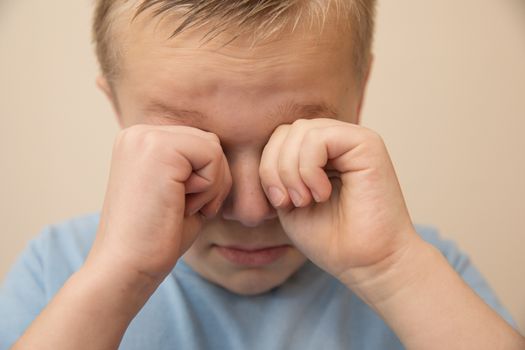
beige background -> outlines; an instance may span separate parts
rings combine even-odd
[[[379,9],[375,67],[369,87],[363,124],[379,131],[384,137],[396,166],[414,222],[437,226],[445,236],[458,242],[488,279],[503,302],[520,324],[521,329],[525,330],[525,210],[525,8],[520,0],[446,0],[436,1],[382,0]],[[2,0],[0,4],[0,193],[0,278],[4,275],[26,243],[47,224],[100,208],[103,199],[112,143],[117,127],[108,104],[95,87],[97,68],[90,44],[91,0],[72,1]]]

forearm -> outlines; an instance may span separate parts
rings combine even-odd
[[[111,275],[107,272],[94,266],[86,265],[71,277],[49,304],[35,320],[12,349],[29,349],[117,349],[126,329],[131,321],[153,292],[155,287],[148,283],[141,283],[116,274]]]
[[[461,278],[437,249],[418,238],[409,247],[388,271],[376,278],[356,286],[354,278],[351,284],[361,296],[389,325],[408,349],[525,349],[525,340],[478,296]],[[362,274],[358,279],[363,281]]]

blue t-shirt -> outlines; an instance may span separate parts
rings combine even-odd
[[[225,349],[229,350],[286,349],[361,349],[404,349],[396,336],[383,321],[371,309],[335,278],[308,262],[283,284],[266,293],[256,296],[239,296],[202,278],[180,259],[173,271],[158,288],[132,322],[126,332],[119,349]],[[8,349],[20,336],[72,274],[81,267],[90,249],[98,226],[99,214],[92,214],[47,227],[36,239],[32,240],[5,279],[0,294],[0,350]],[[438,248],[462,277],[486,302],[515,327],[510,315],[503,308],[485,281],[466,256],[458,250],[454,244],[440,239],[436,231],[430,227],[416,226],[416,230],[424,239]]]

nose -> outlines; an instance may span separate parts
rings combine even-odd
[[[260,157],[256,157],[247,155],[243,155],[229,160],[229,164],[233,182],[229,196],[225,201],[222,208],[223,219],[237,221],[247,227],[254,227],[263,223],[264,221],[273,219],[277,217],[277,213],[268,200],[261,186],[259,175],[259,165]]]

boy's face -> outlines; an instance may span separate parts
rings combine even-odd
[[[289,124],[298,119],[330,117],[357,124],[363,87],[358,88],[352,62],[352,48],[348,35],[339,33],[328,17],[323,33],[319,34],[317,29],[297,28],[293,34],[283,35],[250,48],[251,43],[241,38],[226,46],[222,45],[231,38],[224,34],[203,45],[201,39],[206,30],[187,31],[173,39],[167,40],[174,27],[166,21],[156,22],[146,16],[138,17],[122,40],[125,48],[120,77],[115,83],[111,97],[118,110],[119,123],[124,127],[134,124],[186,125],[215,133],[220,139],[231,170],[233,185],[230,195],[218,216],[205,224],[196,241],[184,256],[184,261],[203,277],[236,293],[253,294],[264,292],[281,284],[304,264],[306,258],[294,247],[281,227],[276,212],[269,203],[260,185],[259,164],[262,151],[274,129],[281,124]],[[101,80],[104,91],[110,91]],[[252,250],[272,248],[257,252]]]

